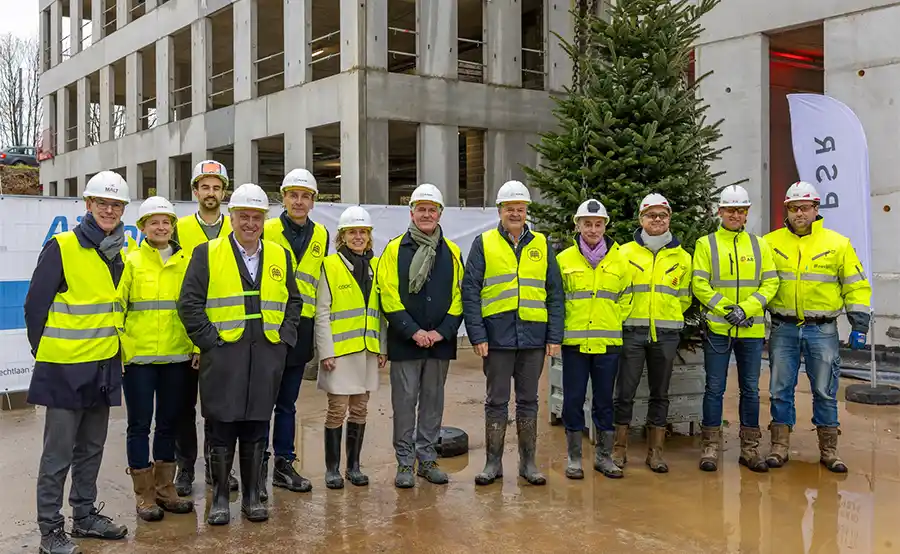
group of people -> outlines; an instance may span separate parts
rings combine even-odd
[[[740,384],[741,464],[760,472],[787,462],[801,352],[812,384],[822,463],[833,471],[847,471],[837,454],[837,315],[846,312],[853,328],[850,346],[862,349],[868,324],[869,285],[849,240],[822,226],[818,194],[809,183],[795,183],[786,195],[787,226],[760,239],[744,230],[751,201],[741,186],[726,187],[719,200],[720,229],[698,241],[692,259],[669,229],[673,207],[658,193],[643,199],[634,241],[621,246],[605,234],[609,216],[600,200],[585,200],[574,215],[575,240],[557,256],[549,239],[527,225],[530,192],[522,182],[508,181],[497,191],[498,226],[477,236],[465,261],[459,247],[442,233],[443,196],[435,185],[421,184],[410,197],[410,227],[374,256],[370,213],[356,205],[341,213],[332,255],[328,230],[309,218],[319,191],[314,176],[304,168],[290,171],[281,184],[284,213],[267,221],[270,200],[259,186],[245,183],[232,192],[226,217],[219,209],[230,181],[223,165],[210,159],[195,166],[191,182],[199,211],[179,220],[170,201],[152,196],[140,206],[138,225],[146,237],[140,246],[127,244],[121,219],[130,198],[128,186],[116,172],[98,172],[83,191],[87,213],[74,230],[56,235],[44,244],[24,306],[28,336],[36,361],[28,402],[48,407],[36,494],[42,553],[71,554],[80,550],[65,531],[61,510],[64,483],[71,467],[72,536],[121,540],[128,530],[101,512],[96,485],[111,407],[126,401],[128,471],[133,481],[137,514],[144,522],[194,510],[191,496],[198,445],[195,409],[198,393],[203,417],[206,482],[213,486],[208,524],[229,524],[229,491],[241,488],[241,511],[250,522],[267,520],[269,443],[274,453],[272,485],[295,492],[310,492],[313,484],[294,469],[295,407],[306,364],[319,353],[318,387],[329,395],[324,427],[325,486],[332,489],[369,484],[360,464],[369,396],[378,389],[379,371],[389,364],[397,488],[414,488],[417,476],[437,485],[449,482],[437,456],[449,364],[457,355],[457,333],[462,321],[486,375],[485,423],[486,461],[474,482],[483,487],[501,478],[511,390],[515,390],[519,475],[533,486],[547,483],[536,461],[538,389],[546,357],[562,354],[568,478],[583,479],[582,448],[587,382],[593,383],[593,423],[599,432],[593,468],[611,478],[623,477],[635,394],[646,365],[650,391],[647,464],[655,473],[669,471],[662,454],[668,416],[668,390],[685,313],[695,296],[704,306],[707,385],[703,408],[701,470],[717,469],[726,373],[732,351],[736,354]],[[759,381],[766,309],[771,313],[772,451],[765,459],[759,452]],[[237,451],[240,479],[231,474]]]

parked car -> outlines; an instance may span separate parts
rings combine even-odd
[[[13,146],[0,150],[0,165],[14,165],[21,164],[38,167],[39,163],[36,157],[36,148],[24,146]]]

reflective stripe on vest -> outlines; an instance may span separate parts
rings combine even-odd
[[[191,215],[180,217],[176,225],[179,245],[183,248],[187,256],[191,256],[194,248],[199,245],[208,242],[206,234],[198,220],[198,215],[195,213]],[[218,236],[216,238],[226,238],[232,231],[229,216],[223,216],[222,224],[220,227]]]
[[[302,258],[298,261],[290,244],[284,234],[284,224],[279,217],[266,220],[264,231],[264,239],[277,243],[286,249],[291,255],[299,292],[303,302],[301,317],[314,318],[317,293],[318,281],[327,248],[328,233],[324,225],[309,221],[314,225],[312,236]]]
[[[380,349],[381,315],[378,296],[374,281],[367,306],[361,288],[353,275],[347,267],[342,256],[336,253],[326,257],[323,266],[331,295],[331,306],[330,324],[335,356],[338,357],[366,350],[377,354],[381,353]],[[374,278],[377,266],[378,258],[374,256],[370,261],[370,267]]]
[[[122,311],[117,300],[117,294],[108,265],[94,248],[83,248],[73,231],[58,234],[54,237],[59,246],[63,273],[67,288],[66,292],[58,292],[52,302],[35,358],[39,362],[70,364],[107,360],[115,356],[120,350],[119,334],[123,323]]]
[[[546,307],[547,244],[546,237],[542,233],[532,232],[533,239],[523,247],[518,261],[514,249],[496,228],[482,234],[485,263],[485,272],[481,295],[482,317],[488,317],[496,314],[518,310],[519,318],[526,321],[547,322],[548,318]]]
[[[758,238],[754,234],[746,233],[750,240],[754,261],[754,273],[752,279],[744,279],[740,280],[727,277],[723,278],[721,274],[720,257],[716,232],[709,235],[709,241],[712,275],[710,279],[710,283],[713,288],[721,287],[758,288],[761,281],[761,270],[762,264],[760,247]],[[739,260],[734,260],[735,265],[739,263]]]

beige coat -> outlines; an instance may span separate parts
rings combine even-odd
[[[379,372],[377,355],[367,351],[364,351],[335,358],[336,368],[329,372],[320,365],[317,380],[317,388],[331,394],[350,395],[376,391],[379,385]],[[332,339],[330,320],[331,310],[331,294],[323,266],[318,286],[315,329],[317,353],[320,361],[334,356],[334,345]],[[386,321],[382,317],[381,326],[381,351],[386,353]],[[341,258],[351,272],[352,266],[342,255]],[[373,287],[372,294],[377,294]]]

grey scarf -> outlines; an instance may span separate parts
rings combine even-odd
[[[98,247],[100,251],[107,260],[112,261],[116,255],[120,253],[124,245],[125,241],[124,226],[120,223],[113,231],[112,233],[104,237]]]
[[[670,231],[666,231],[664,234],[656,236],[650,236],[645,230],[641,230],[641,237],[646,247],[655,254],[671,242],[673,237]]]
[[[432,268],[434,261],[437,247],[442,235],[441,228],[438,226],[432,235],[428,235],[418,229],[414,223],[410,223],[409,232],[412,239],[417,243],[418,247],[412,259],[409,272],[409,293],[416,294],[421,290],[425,283]]]

